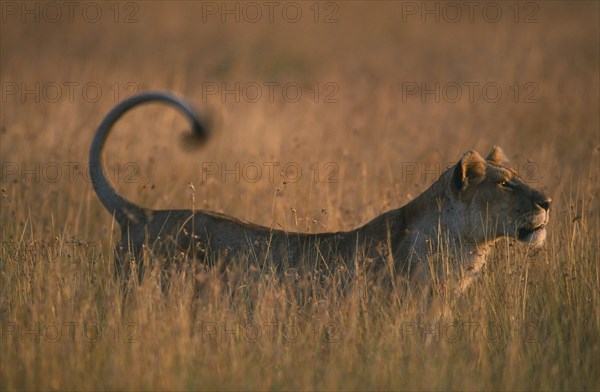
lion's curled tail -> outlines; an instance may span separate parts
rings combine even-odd
[[[102,162],[102,153],[105,142],[113,126],[126,112],[138,105],[153,102],[162,102],[173,106],[180,110],[190,121],[195,138],[202,141],[206,140],[209,133],[197,114],[186,102],[171,94],[160,92],[147,92],[132,97],[120,103],[109,112],[97,129],[90,148],[89,163],[90,174],[93,187],[104,206],[115,218],[121,226],[127,224],[129,215],[138,211],[140,207],[120,196],[110,184],[104,172]]]

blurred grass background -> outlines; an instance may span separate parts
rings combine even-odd
[[[493,2],[458,8],[461,18],[444,2],[281,2],[271,14],[264,3],[216,2],[76,2],[72,15],[58,2],[59,20],[48,2],[3,2],[0,47],[2,95],[0,120],[1,206],[0,317],[2,323],[0,377],[2,389],[565,389],[595,389],[600,383],[598,362],[600,318],[599,235],[599,7],[597,2]],[[317,289],[307,276],[295,281],[255,275],[244,266],[234,266],[226,282],[213,270],[180,274],[165,296],[151,276],[125,301],[112,275],[112,244],[118,233],[94,193],[86,174],[88,148],[95,129],[105,114],[130,93],[166,89],[187,98],[199,111],[214,120],[213,135],[204,150],[185,152],[179,139],[188,126],[173,109],[157,106],[141,107],[120,122],[107,144],[106,160],[114,186],[131,200],[152,208],[192,208],[210,209],[269,226],[305,231],[347,230],[416,197],[469,148],[485,153],[495,144],[502,145],[528,183],[547,192],[554,200],[548,245],[533,255],[510,241],[500,242],[484,277],[456,307],[462,322],[484,326],[472,338],[463,332],[457,340],[424,316],[418,306],[392,300],[363,280],[345,294],[335,284]],[[291,163],[302,169],[298,181],[284,182],[277,169]],[[240,181],[221,169],[214,175],[202,170],[214,165],[241,173]],[[97,339],[86,335],[91,324],[108,333]],[[251,339],[249,326],[259,328],[263,338]],[[256,181],[250,171],[254,164],[263,169]],[[290,325],[302,332],[297,339],[290,339]],[[499,337],[489,325],[503,327]],[[251,93],[259,85],[260,99]]]

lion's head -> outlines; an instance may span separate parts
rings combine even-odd
[[[511,169],[503,151],[498,147],[494,147],[485,160],[475,151],[468,151],[455,166],[449,170],[447,185],[451,198],[455,200],[454,217],[454,228],[459,231],[462,237],[481,242],[487,242],[503,236],[513,237],[519,241],[533,245],[540,245],[546,238],[546,225],[549,219],[549,208],[552,200],[543,193],[527,185],[515,170]]]

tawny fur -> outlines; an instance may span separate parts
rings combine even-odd
[[[501,148],[494,147],[485,160],[476,151],[469,151],[453,166],[446,170],[430,188],[403,207],[384,213],[364,225],[351,231],[311,234],[276,230],[208,211],[174,210],[152,210],[140,207],[117,194],[108,181],[102,168],[101,156],[105,141],[112,127],[125,112],[141,103],[157,101],[175,106],[189,118],[197,137],[207,139],[206,129],[190,106],[175,96],[163,93],[145,93],[123,102],[113,109],[98,128],[90,150],[90,163],[93,186],[103,204],[120,224],[121,240],[117,248],[119,268],[128,272],[130,259],[139,258],[144,250],[169,257],[182,253],[201,260],[238,258],[245,257],[251,262],[264,263],[281,270],[293,267],[319,265],[331,268],[342,266],[351,269],[358,265],[368,264],[376,268],[385,268],[417,285],[427,284],[433,276],[444,280],[448,267],[436,264],[435,254],[442,254],[459,276],[456,288],[461,293],[475,279],[482,267],[491,244],[500,237],[508,236],[536,246],[545,240],[551,198],[527,185],[509,165]]]

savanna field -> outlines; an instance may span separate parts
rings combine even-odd
[[[278,2],[54,2],[1,2],[0,75],[2,89],[0,123],[0,389],[5,390],[314,390],[596,390],[600,388],[600,10],[598,2]],[[115,103],[146,90],[168,90],[186,98],[211,123],[211,137],[202,149],[191,149],[184,138],[189,125],[175,109],[154,104],[139,107],[119,121],[106,146],[105,161],[110,182],[127,198],[149,208],[207,209],[278,229],[312,232],[350,230],[417,197],[470,148],[486,155],[493,145],[502,146],[525,181],[553,197],[547,242],[534,250],[509,238],[496,242],[484,274],[457,302],[441,287],[432,294],[441,302],[452,303],[452,318],[439,318],[421,302],[405,298],[361,275],[344,285],[336,278],[293,273],[281,274],[240,261],[224,268],[185,263],[165,283],[157,266],[138,284],[124,284],[114,276],[114,247],[120,231],[93,191],[88,172],[88,150],[96,127]]]

